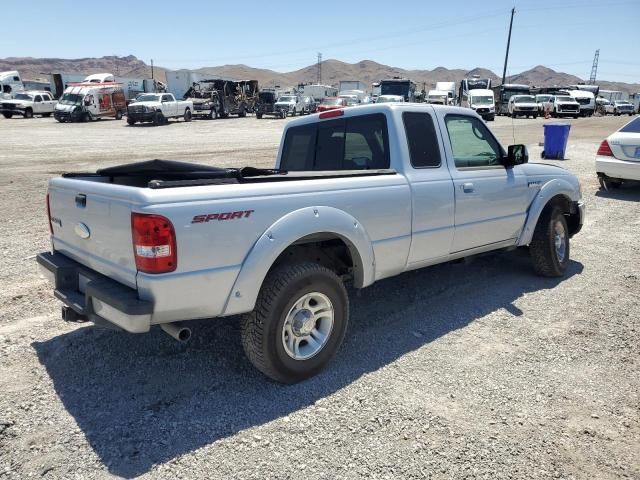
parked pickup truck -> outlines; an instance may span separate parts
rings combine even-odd
[[[130,103],[127,110],[127,123],[132,126],[137,122],[152,122],[156,125],[166,124],[170,118],[182,118],[187,122],[192,121],[193,101],[179,101],[170,93],[149,93],[139,95],[134,102]]]
[[[35,115],[40,115],[44,117],[49,117],[53,112],[57,102],[53,98],[50,92],[42,91],[29,91],[15,94],[13,99],[3,100],[0,103],[0,112],[6,118],[11,118],[15,115],[19,115],[25,118],[31,118]]]
[[[226,169],[169,161],[153,161],[108,168],[92,173],[68,173],[49,181],[47,201],[52,247],[36,259],[55,287],[55,296],[63,302],[63,318],[70,321],[91,321],[136,333],[146,332],[155,324],[177,339],[188,340],[191,331],[184,320],[241,315],[241,338],[247,356],[260,371],[279,382],[294,383],[318,373],[336,353],[344,338],[350,312],[346,284],[359,289],[403,272],[490,251],[528,246],[535,272],[547,276],[563,276],[569,263],[570,238],[581,229],[585,213],[577,177],[556,165],[529,164],[525,145],[511,145],[506,152],[479,116],[467,108],[406,103],[373,105],[333,110],[291,121],[285,128],[274,170]]]

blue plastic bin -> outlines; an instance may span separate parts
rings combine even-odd
[[[544,145],[543,158],[554,159],[564,159],[570,130],[570,124],[564,123],[548,123],[543,125],[544,129]]]

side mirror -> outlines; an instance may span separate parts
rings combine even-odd
[[[523,164],[528,162],[528,151],[526,146],[522,144],[517,144],[515,145],[510,145],[508,148],[508,153],[506,158],[503,158],[503,165],[507,168],[511,168],[514,166]]]

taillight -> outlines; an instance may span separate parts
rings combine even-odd
[[[320,119],[332,118],[341,116],[345,113],[343,109],[335,109],[333,110],[329,110],[322,113],[319,116]]]
[[[158,215],[150,214],[132,213],[131,219],[133,247],[137,271],[154,274],[171,272],[177,269],[177,252],[175,232],[172,223],[165,217]]]
[[[597,154],[597,155],[602,156],[614,156],[609,144],[607,140],[606,139],[601,142],[601,143],[598,149]]]
[[[53,236],[53,230],[51,218],[50,200],[50,196],[48,192],[46,195],[46,207],[50,232]]]

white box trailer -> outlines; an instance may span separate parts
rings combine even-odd
[[[454,105],[457,103],[456,94],[456,82],[437,82],[434,90],[439,91],[444,91],[448,92],[449,104]]]
[[[355,80],[344,80],[339,82],[338,89],[339,92],[347,91],[352,90],[358,90],[367,91],[367,85],[363,82]]]
[[[317,100],[321,100],[325,98],[332,97],[336,97],[338,94],[338,88],[327,85],[315,84],[313,85],[305,85],[303,88],[303,96],[310,96]]]

